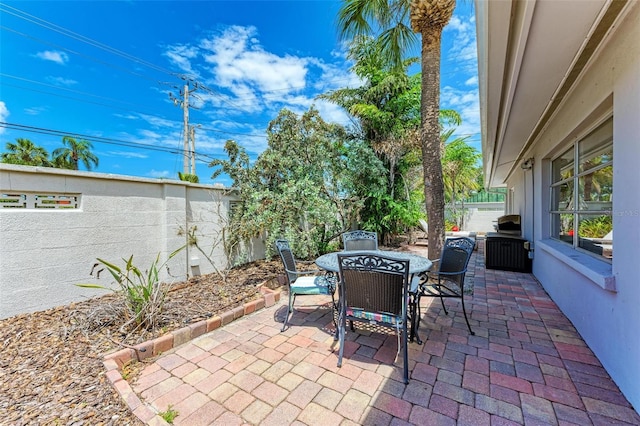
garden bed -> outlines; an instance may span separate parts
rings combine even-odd
[[[101,425],[140,425],[139,421],[128,409],[105,376],[103,358],[105,354],[155,338],[262,297],[257,285],[267,281],[272,289],[280,284],[275,278],[282,273],[282,262],[274,260],[253,262],[231,270],[224,281],[218,274],[210,274],[172,285],[167,297],[158,327],[154,330],[135,330],[122,334],[119,329],[121,323],[116,317],[121,301],[116,295],[110,294],[69,305],[0,320],[0,419],[8,425],[70,424]]]

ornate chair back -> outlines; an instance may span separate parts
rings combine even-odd
[[[346,251],[373,250],[378,250],[378,244],[377,233],[368,231],[358,230],[347,232],[342,234],[344,249]]]
[[[340,344],[338,367],[342,364],[343,351],[347,320],[363,322],[380,326],[395,328],[398,335],[398,353],[403,350],[404,370],[404,382],[408,383],[407,321],[407,305],[409,286],[409,261],[368,253],[351,252],[338,255],[338,260],[340,272],[340,310],[338,322],[338,333]]]

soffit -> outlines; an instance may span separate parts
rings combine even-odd
[[[567,76],[606,4],[605,0],[583,1],[579,0],[557,1],[531,1],[526,2],[514,1],[495,1],[477,2],[479,61],[488,61],[479,68],[483,141],[483,153],[485,164],[485,181],[487,186],[502,186],[532,136],[541,119]],[[505,22],[505,16],[509,17],[508,26]]]

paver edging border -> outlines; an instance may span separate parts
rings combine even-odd
[[[156,356],[209,332],[228,324],[235,320],[264,308],[273,306],[280,300],[281,290],[273,290],[265,286],[266,281],[258,285],[262,297],[205,320],[202,320],[143,343],[106,354],[103,358],[103,364],[106,371],[105,376],[135,416],[145,424],[150,425],[170,425],[163,418],[142,402],[127,380],[122,377],[122,367],[133,360],[139,361]]]

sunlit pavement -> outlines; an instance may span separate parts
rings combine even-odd
[[[425,344],[409,343],[410,383],[403,385],[401,357],[394,363],[397,349],[397,337],[391,332],[356,327],[356,332],[348,332],[343,367],[336,367],[338,344],[334,340],[329,297],[298,297],[290,329],[280,332],[286,308],[287,296],[274,306],[258,311],[164,353],[147,366],[131,387],[143,404],[157,414],[173,410],[178,414],[172,422],[177,425],[239,425],[243,424],[278,425],[350,425],[522,425],[640,425],[640,417],[630,405],[568,320],[530,274],[484,269],[482,240],[472,258],[467,280],[472,280],[474,292],[465,299],[475,337],[468,333],[459,300],[446,300],[450,315],[445,315],[438,299],[423,299],[420,335]],[[163,424],[160,415],[144,420],[149,424]],[[426,255],[426,246],[412,246],[411,251]]]

